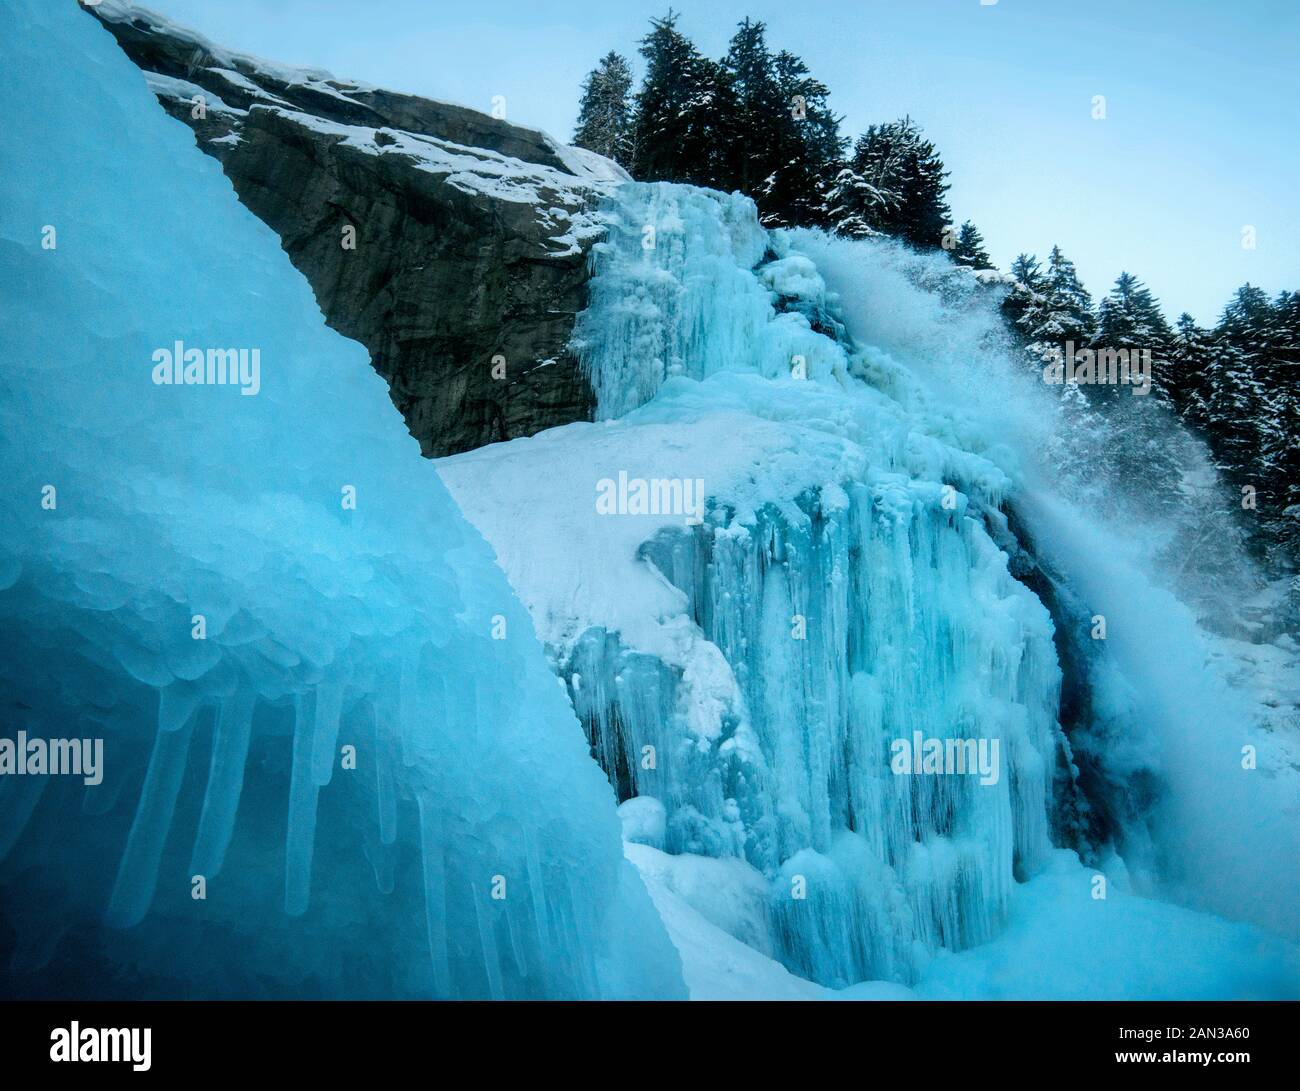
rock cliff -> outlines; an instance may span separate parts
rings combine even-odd
[[[242,202],[275,231],[294,264],[308,279],[329,325],[364,344],[424,454],[439,457],[591,416],[593,394],[568,346],[575,316],[586,304],[587,248],[603,231],[595,206],[626,175],[611,161],[469,108],[336,79],[324,71],[297,69],[227,51],[145,9],[110,0],[90,9],[142,71],[165,110],[192,128],[199,148],[219,161]]]

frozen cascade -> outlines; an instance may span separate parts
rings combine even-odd
[[[331,332],[272,232],[240,206],[215,161],[196,153],[189,129],[168,118],[107,33],[72,4],[8,0],[0,20],[5,135],[0,144],[0,330],[0,731],[4,738],[104,739],[101,782],[37,775],[0,777],[0,991],[7,995],[655,997],[684,996],[678,959],[632,866],[622,859],[613,798],[520,607],[481,537],[464,519],[405,431],[363,349]],[[193,349],[246,348],[259,355],[258,387],[151,382],[158,356],[179,341]]]
[[[959,446],[945,420],[906,404],[920,396],[903,368],[881,353],[857,352],[843,335],[816,265],[783,234],[762,230],[749,199],[669,184],[628,184],[614,198],[607,240],[595,247],[590,307],[580,318],[575,341],[600,399],[601,424],[572,426],[442,462],[449,486],[492,541],[553,646],[595,751],[623,798],[650,796],[663,802],[668,851],[741,857],[768,876],[770,921],[780,958],[797,973],[833,987],[873,978],[914,982],[935,950],[980,944],[998,933],[1012,883],[1034,873],[1046,860],[1057,781],[1071,789],[1070,749],[1056,721],[1061,681],[1050,615],[1012,574],[989,529],[1007,533],[1000,507],[1009,479],[994,462]],[[516,555],[495,527],[538,516],[527,495],[510,508],[509,449],[554,491],[580,505],[600,476],[703,479],[710,507],[701,525],[624,516],[551,529],[572,556],[626,557],[660,582],[660,621],[650,627],[620,615],[638,592],[629,574],[565,619],[600,576],[588,566],[574,580],[575,595],[538,591],[543,560]],[[898,776],[890,770],[891,742],[922,738],[998,742],[1000,775],[993,784],[972,776]]]
[[[448,490],[490,543],[529,613],[522,611],[480,538],[409,443],[362,350],[330,333],[273,235],[241,210],[220,172],[162,112],[104,33],[72,6],[14,0],[3,6],[0,236],[0,734],[104,738],[103,777],[0,777],[0,991],[17,996],[672,996],[827,994],[806,977],[864,996],[1300,996],[1300,950],[1260,930],[1136,895],[1151,893],[1299,937],[1296,792],[1283,741],[1250,730],[1250,696],[1220,686],[1189,612],[1161,587],[1137,527],[1115,531],[1038,470],[1049,405],[997,355],[987,295],[943,258],[808,232],[762,231],[747,199],[669,185],[625,185],[612,200],[577,343],[599,398],[598,418],[439,462]],[[257,348],[261,390],[152,384],[153,354],[181,339],[190,348]],[[997,779],[894,775],[890,746],[916,735],[999,746]],[[703,484],[705,511],[602,515],[590,498],[621,478]],[[1105,647],[1086,635],[1093,611],[1113,622]],[[535,625],[580,717],[537,653]],[[1259,746],[1259,773],[1240,770],[1242,740]],[[1110,901],[1092,899],[1095,872],[1111,881]],[[582,728],[615,793],[583,750]],[[620,862],[614,794],[628,844]]]
[[[765,264],[756,276],[753,270],[768,255],[773,238],[758,225],[752,202],[738,194],[727,196],[682,185],[625,185],[619,189],[604,241],[594,245],[591,255],[597,274],[591,282],[589,307],[580,317],[573,337],[597,396],[597,413],[602,420],[620,416],[650,400],[670,376],[701,379],[720,371],[754,372],[768,379],[790,374],[793,362],[802,356],[810,378],[843,374],[847,361],[841,346],[821,333],[810,319],[825,321],[824,286],[811,260],[796,254]],[[794,306],[788,313],[773,314],[772,292],[784,295]]]
[[[976,969],[1012,935],[1048,937],[1060,919],[1097,943],[1090,882],[1102,870],[1118,891],[1158,895],[1296,936],[1297,832],[1285,741],[1252,727],[1250,705],[1207,668],[1210,651],[1188,611],[1152,581],[1164,526],[1109,526],[1044,465],[1057,415],[1051,397],[1005,354],[987,289],[944,259],[883,242],[855,243],[805,231],[763,231],[748,200],[682,186],[628,184],[615,195],[575,342],[600,399],[597,419],[441,461],[447,486],[491,542],[536,621],[623,806],[626,837],[650,847],[636,856],[670,920],[680,912],[647,854],[666,848],[688,873],[707,874],[700,857],[730,857],[766,884],[767,950],[799,974],[834,987],[883,976],[938,996],[988,988]],[[1121,953],[1130,995],[1194,995],[1159,969],[1212,941],[1230,951],[1213,995],[1297,995],[1296,951],[1251,933],[1138,898],[1101,941]],[[894,776],[889,746],[916,733],[925,738],[999,741],[1002,776],[994,786],[963,777]],[[613,480],[702,484],[708,510],[682,515],[652,506],[604,514],[586,498]],[[1091,995],[1068,956],[1004,995]],[[1263,871],[1240,847],[1262,836],[1277,846],[1282,868]],[[1237,758],[1243,739],[1258,748],[1265,776],[1244,778]],[[1089,638],[1094,612],[1121,620],[1111,642]],[[1156,919],[1169,947],[1158,959],[1140,923]],[[1025,907],[1047,915],[1026,931]]]
[[[798,522],[764,509],[752,525],[720,521],[687,540],[661,568],[693,596],[693,615],[735,670],[749,731],[756,737],[759,760],[722,781],[723,811],[734,800],[747,836],[744,855],[765,870],[779,869],[772,905],[791,968],[830,985],[873,977],[909,981],[916,969],[913,946],[963,948],[994,935],[1013,879],[1034,873],[1048,847],[1048,793],[1063,744],[1054,722],[1059,680],[1047,612],[1008,575],[1005,558],[962,507],[946,512],[938,489],[891,483],[850,486],[845,506],[829,511],[811,499]],[[999,739],[1003,774],[995,786],[967,776],[898,777],[890,771],[890,743],[919,731],[928,739]],[[725,843],[698,837],[669,819],[695,850],[715,851]],[[788,896],[795,875],[809,880],[806,902]],[[606,729],[598,709],[584,710],[599,737]],[[680,802],[708,814],[709,800],[686,796]],[[793,619],[803,619],[807,639],[792,639]]]

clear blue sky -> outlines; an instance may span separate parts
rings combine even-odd
[[[1122,269],[1144,278],[1173,318],[1182,309],[1211,322],[1233,290],[1248,279],[1270,291],[1300,288],[1300,4],[1294,0],[946,0],[675,0],[681,28],[709,55],[720,56],[737,21],[747,14],[767,22],[769,45],[797,52],[829,88],[847,134],[908,112],[921,123],[952,171],[950,198],[957,221],[971,217],[981,229],[996,262],[1004,268],[1021,249],[1045,255],[1055,241],[1072,257],[1095,296],[1104,293]],[[631,58],[651,16],[663,13],[668,3],[626,0],[154,0],[148,5],[232,48],[487,110],[494,95],[505,95],[509,119],[570,138],[581,79],[600,55],[613,47]],[[1257,228],[1256,250],[1241,247],[1242,226]],[[1095,95],[1106,96],[1106,120],[1091,118]]]

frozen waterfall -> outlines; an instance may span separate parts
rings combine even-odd
[[[492,543],[555,658],[598,759],[625,803],[625,832],[651,882],[675,876],[707,919],[804,977],[838,989],[881,978],[948,996],[953,952],[981,949],[1018,924],[1015,903],[1077,922],[1079,937],[1102,874],[1121,892],[1154,884],[1161,865],[1155,802],[1139,792],[1166,774],[1159,738],[1137,697],[1142,681],[1089,636],[1092,604],[1034,499],[1049,492],[1034,457],[1048,440],[1055,406],[999,353],[997,320],[985,286],[941,257],[924,258],[888,243],[851,243],[811,232],[763,230],[748,198],[661,183],[623,185],[607,207],[608,235],[594,250],[590,300],[574,341],[599,400],[596,419],[440,461],[449,489]],[[1068,723],[1104,771],[1088,770],[1106,797],[1089,799],[1062,715],[1062,653],[1092,702]],[[682,871],[690,864],[752,906],[755,886],[705,867],[703,857],[741,861],[764,891],[761,908],[735,918]],[[1131,947],[1119,939],[1136,990],[1166,988]],[[1045,966],[1040,987],[1048,995],[1083,995],[1086,985]],[[694,482],[709,499],[702,514],[666,503]],[[1171,945],[1201,944],[1181,917],[1167,928]],[[972,775],[979,747],[997,756],[995,777]],[[1270,969],[1250,987],[1267,994],[1279,985]],[[660,912],[678,913],[681,901],[659,892]],[[967,771],[950,775],[952,753],[968,755]],[[900,772],[899,751],[917,751],[915,765]],[[617,483],[616,509],[600,500]]]
[[[595,419],[425,463],[362,348],[331,331],[274,233],[240,205],[220,168],[162,108],[106,31],[71,3],[9,0],[0,9],[0,280],[0,763],[0,886],[0,992],[10,996],[598,998],[720,997],[1300,997],[1300,763],[1179,593],[1195,570],[1163,571],[1179,532],[1106,493],[1126,471],[1061,427],[1062,401],[1003,351],[994,282],[892,243],[761,228],[750,199],[667,183],[622,183],[593,215],[605,222],[572,345],[597,398]],[[103,749],[94,769],[51,775],[84,741]]]

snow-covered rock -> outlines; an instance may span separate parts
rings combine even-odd
[[[593,396],[568,347],[575,316],[584,306],[588,250],[603,228],[595,206],[628,175],[610,160],[468,107],[402,94],[229,51],[143,7],[109,0],[91,9],[142,71],[164,110],[193,129],[199,148],[218,159],[242,201],[276,232],[295,266],[307,277],[330,326],[363,343],[426,455],[464,450],[590,416]]]

